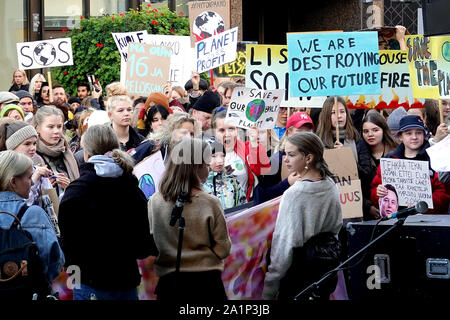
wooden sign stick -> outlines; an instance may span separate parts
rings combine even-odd
[[[53,103],[54,102],[53,97],[52,81],[50,67],[49,70],[47,73],[48,77],[49,89],[49,99],[50,103]]]
[[[444,123],[444,119],[442,105],[442,99],[439,99],[439,107],[440,119],[440,123]]]
[[[339,130],[338,113],[339,113],[338,108],[337,102],[337,98],[335,95],[334,100],[335,117],[336,121],[336,141],[339,141]]]

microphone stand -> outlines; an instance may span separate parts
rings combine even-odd
[[[308,300],[311,301],[315,300],[316,298],[320,298],[320,296],[316,294],[321,284],[334,274],[334,273],[338,271],[344,266],[371,247],[380,240],[395,229],[399,227],[403,226],[404,223],[407,217],[399,218],[398,221],[387,230],[379,236],[370,242],[356,253],[338,266],[334,269],[328,272],[318,281],[313,283],[306,288],[294,297],[294,300],[302,300],[301,298],[309,293],[309,297]]]
[[[186,192],[182,192],[178,197],[178,198],[172,212],[170,222],[170,226],[175,226],[177,220],[179,220],[178,227],[179,231],[179,235],[177,253],[176,263],[175,278],[175,287],[177,285],[180,270],[181,262],[181,256],[184,236],[185,220],[182,214],[183,209],[184,205],[187,201],[188,194]]]

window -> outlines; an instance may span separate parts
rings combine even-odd
[[[83,0],[44,0],[45,23],[44,25],[45,27],[68,28],[70,29],[79,27],[80,21],[80,17],[83,16]]]
[[[114,14],[118,13],[122,13],[128,10],[128,1],[126,0],[118,0],[114,1],[108,0],[91,0],[90,3],[90,16],[100,16]]]

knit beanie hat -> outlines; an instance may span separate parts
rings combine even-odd
[[[193,109],[204,112],[210,114],[212,114],[213,110],[220,106],[220,98],[218,94],[211,91],[206,91],[199,99],[194,105],[192,108]]]
[[[33,100],[33,97],[28,91],[20,90],[15,93],[15,94],[19,99],[20,100],[24,98],[29,98]]]
[[[21,107],[13,104],[9,104],[2,108],[0,114],[0,118],[6,117],[5,116],[5,115],[8,111],[13,110],[17,110],[21,115],[23,120],[25,117],[25,116],[24,112]]]
[[[0,104],[6,104],[17,103],[19,102],[19,98],[14,94],[10,92],[3,91],[1,92],[0,93]]]
[[[389,126],[390,130],[399,130],[399,128],[400,120],[404,117],[408,115],[406,111],[403,107],[398,107],[400,108],[395,109],[389,116],[387,120],[388,128]]]
[[[6,125],[6,146],[7,150],[14,150],[18,146],[24,141],[32,137],[38,137],[38,134],[34,127],[24,122],[19,121]]]

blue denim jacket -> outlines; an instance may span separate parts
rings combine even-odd
[[[40,258],[42,262],[45,273],[49,281],[54,280],[60,273],[64,265],[65,259],[52,224],[46,212],[38,206],[31,206],[22,217],[21,222],[23,229],[29,231],[38,248]],[[0,211],[5,211],[16,215],[22,206],[26,204],[26,200],[22,198],[14,192],[5,191],[0,193]],[[0,227],[8,229],[13,222],[13,217],[5,214],[0,214]]]

